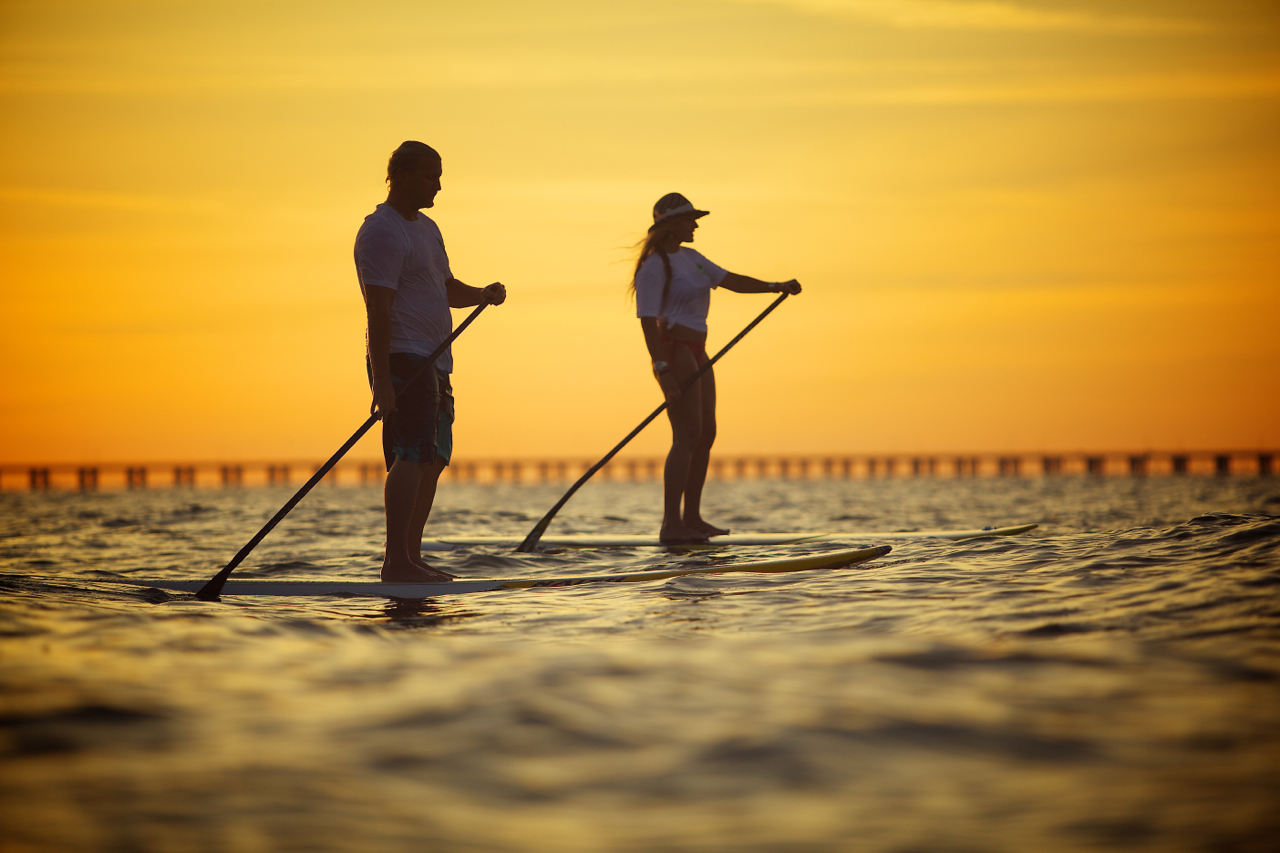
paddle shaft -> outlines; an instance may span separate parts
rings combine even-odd
[[[223,569],[206,583],[196,594],[197,598],[208,601],[217,599],[232,572],[270,532],[371,428],[382,416],[375,411],[356,431],[308,480],[272,518],[249,540]],[[427,373],[450,345],[479,315],[491,303],[484,301],[430,354],[427,360],[400,390],[401,394]]]
[[[650,423],[668,407],[665,401],[648,416],[599,461],[586,471],[536,525],[517,548],[517,552],[530,552],[534,550],[557,513],[584,484]],[[714,356],[703,365],[687,380],[680,387],[681,394],[690,387],[736,344],[791,294],[783,293]]]

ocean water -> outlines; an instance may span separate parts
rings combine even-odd
[[[205,604],[185,595],[93,584],[95,577],[208,577],[221,566],[289,495],[281,490],[2,494],[0,505],[0,850],[19,851],[932,851],[1274,851],[1280,840],[1280,481],[1254,478],[1049,479],[712,482],[706,515],[739,531],[931,529],[1041,522],[1030,535],[960,543],[902,540],[886,558],[845,570],[779,575],[693,576],[665,582],[497,592],[404,602],[356,598],[245,598]],[[378,491],[328,488],[313,493],[237,572],[237,577],[375,578],[382,540]],[[530,555],[472,548],[432,556],[439,564],[467,577],[586,573],[694,563],[726,555],[636,549],[567,551]],[[561,492],[557,486],[443,485],[429,533],[523,534]],[[658,527],[658,486],[601,482],[580,492],[552,531],[649,533]],[[742,558],[813,553],[849,542],[734,550]]]

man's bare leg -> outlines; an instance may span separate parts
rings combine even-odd
[[[417,566],[412,560],[408,548],[408,538],[420,485],[426,469],[431,466],[427,463],[418,463],[397,459],[388,474],[384,490],[387,532],[386,550],[380,578],[385,582],[424,582],[450,580],[449,576]]]
[[[420,568],[452,578],[457,577],[426,563],[421,556],[421,547],[424,529],[432,508],[439,478],[445,466],[444,462],[437,457],[437,461],[426,467],[419,483],[408,533],[407,548],[411,561]]]

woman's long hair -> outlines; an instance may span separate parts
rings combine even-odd
[[[634,299],[636,291],[635,283],[641,268],[652,255],[657,254],[663,263],[665,276],[659,311],[660,326],[664,312],[672,277],[672,269],[669,257],[661,245],[675,218],[659,221],[652,226],[645,238],[636,244],[639,250],[628,292]]]

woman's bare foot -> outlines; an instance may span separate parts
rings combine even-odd
[[[695,519],[684,519],[684,525],[689,528],[702,533],[708,536],[716,536],[729,534],[730,530],[725,528],[721,528],[711,524],[699,518]]]
[[[410,562],[404,563],[400,562],[392,563],[384,559],[384,563],[380,575],[381,582],[393,583],[444,582],[454,580],[453,576],[430,567],[421,567]]]
[[[708,535],[682,523],[663,524],[660,533],[660,543],[665,544],[692,544],[707,543]]]

